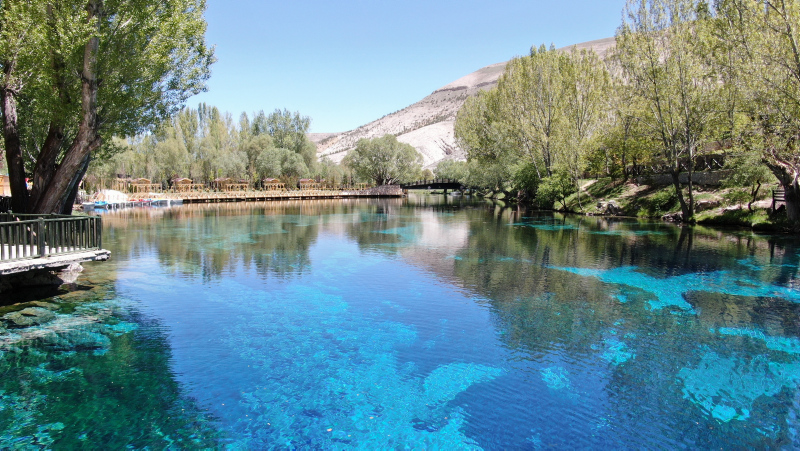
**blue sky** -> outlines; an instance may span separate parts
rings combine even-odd
[[[213,66],[207,92],[188,100],[189,107],[204,102],[229,112],[237,119],[240,113],[285,108],[312,117],[311,132],[338,132],[352,129],[412,104],[439,88],[482,67],[527,53],[531,45],[552,42],[559,47],[612,36],[620,22],[624,0],[563,0],[559,1],[517,0],[473,1],[371,0],[310,1],[207,0],[208,43],[216,46],[217,63]]]

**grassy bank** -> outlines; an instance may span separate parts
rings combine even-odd
[[[606,179],[583,180],[580,198],[577,192],[566,199],[567,210],[578,213],[597,215],[609,215],[648,218],[664,218],[679,214],[681,209],[673,186],[657,186],[639,185]],[[698,224],[718,226],[742,227],[762,231],[791,231],[791,226],[782,214],[771,215],[771,187],[762,187],[751,212],[746,205],[734,201],[733,188],[706,187],[698,186],[695,189],[696,220]]]

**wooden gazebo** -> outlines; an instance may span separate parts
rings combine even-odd
[[[171,180],[172,182],[173,189],[178,192],[187,192],[192,190],[194,186],[193,182],[191,179],[183,177],[176,177]]]
[[[313,179],[299,179],[298,183],[300,190],[314,190],[321,189],[322,184]]]
[[[221,177],[214,179],[211,183],[212,189],[220,191],[224,191],[227,184],[230,184],[232,181],[232,179],[228,177]]]
[[[263,178],[262,181],[262,189],[269,191],[281,191],[285,190],[285,183],[281,182],[278,178]]]
[[[132,179],[129,184],[132,193],[142,193],[155,192],[160,191],[162,185],[152,183],[151,179],[143,178],[138,178],[136,179]]]

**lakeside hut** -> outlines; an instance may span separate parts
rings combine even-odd
[[[321,184],[313,179],[299,179],[298,184],[300,190],[316,190],[321,188]]]
[[[240,179],[237,181],[232,181],[226,186],[225,191],[247,191],[250,187],[250,182],[245,179]]]
[[[262,181],[262,189],[269,191],[285,191],[285,184],[276,178],[263,178]]]
[[[211,183],[212,189],[219,191],[226,191],[228,185],[232,183],[232,179],[228,177],[220,177],[215,179]]]
[[[191,179],[183,177],[176,177],[171,180],[173,188],[178,192],[187,192],[191,190],[193,186],[193,182]]]
[[[131,192],[136,193],[142,193],[155,192],[160,191],[161,185],[152,183],[151,179],[143,178],[138,178],[130,181],[129,186]]]

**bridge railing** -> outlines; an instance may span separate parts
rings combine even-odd
[[[408,183],[403,184],[400,186],[423,186],[443,184],[456,184],[461,185],[460,181],[453,179],[433,179],[429,180],[420,180]]]
[[[63,215],[26,215],[5,213],[0,215],[0,262],[4,262],[69,254],[102,249],[102,219],[96,216],[78,217]]]

